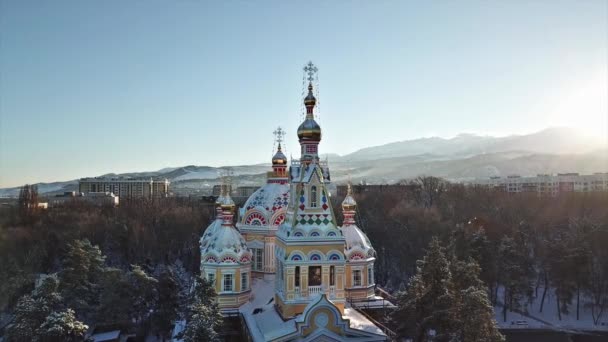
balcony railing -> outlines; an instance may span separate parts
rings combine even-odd
[[[315,296],[313,295],[319,294],[323,292],[322,286],[309,286],[308,288],[309,296]]]

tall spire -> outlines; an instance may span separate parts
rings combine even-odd
[[[316,99],[313,94],[313,87],[312,82],[315,78],[318,69],[311,61],[303,68],[304,72],[308,75],[307,79],[309,83],[308,86],[308,94],[304,99],[304,104],[306,108],[306,116],[304,121],[299,127],[297,132],[301,148],[302,154],[301,161],[305,163],[309,163],[313,161],[318,161],[318,145],[321,139],[321,128],[314,118],[314,108],[316,104]]]

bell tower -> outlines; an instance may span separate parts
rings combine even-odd
[[[278,310],[284,319],[300,314],[309,303],[324,294],[343,313],[345,302],[345,273],[344,238],[337,224],[330,200],[330,194],[327,188],[329,177],[327,166],[320,163],[318,151],[318,146],[321,140],[321,128],[314,118],[314,110],[316,99],[313,94],[312,80],[318,69],[310,62],[303,68],[308,77],[308,94],[304,99],[306,110],[306,117],[297,131],[302,153],[300,160],[292,160],[288,174],[290,185],[290,199],[285,220],[277,232],[277,241],[275,253],[277,270],[275,296]]]

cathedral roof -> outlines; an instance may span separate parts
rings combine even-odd
[[[248,249],[245,240],[238,230],[233,226],[232,221],[234,214],[234,203],[228,193],[224,195],[219,204],[221,208],[221,218],[215,220],[207,229],[201,240],[201,261],[204,263],[218,263],[222,264],[249,263],[251,260],[251,253]]]
[[[258,225],[262,226],[271,225],[276,226],[282,222],[280,215],[284,213],[288,205],[290,196],[289,192],[290,186],[287,182],[283,183],[268,183],[253,193],[248,199],[241,210],[241,219],[238,225]],[[280,223],[276,221],[280,219]]]
[[[240,233],[233,227],[220,226],[216,233],[209,236],[209,239],[201,252],[201,260],[206,263],[246,263],[251,261],[251,253],[247,248],[246,242]]]
[[[375,257],[375,251],[372,246],[370,241],[366,235],[366,234],[362,232],[360,228],[355,225],[342,226],[342,231],[345,241],[345,255],[347,259],[351,260],[362,259],[366,259],[371,257]]]

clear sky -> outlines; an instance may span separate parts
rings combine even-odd
[[[273,131],[280,124],[287,132],[287,150],[298,156],[296,131],[300,118],[303,65],[310,59],[320,68],[320,122],[325,133],[320,152],[345,154],[367,146],[433,135],[449,137],[465,132],[500,135],[534,132],[549,126],[573,125],[594,134],[607,133],[608,57],[607,0],[563,1],[550,0],[482,1],[220,1],[174,0],[40,1],[0,0],[0,186],[16,186],[28,182],[65,180],[114,172],[147,171],[171,166],[200,165],[213,166],[268,162],[272,153]]]

